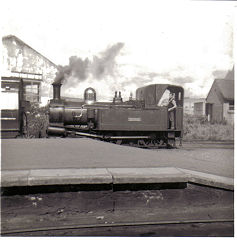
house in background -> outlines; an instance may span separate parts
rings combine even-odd
[[[194,103],[194,115],[199,117],[207,115],[206,114],[206,99],[203,98],[198,101]]]
[[[196,98],[184,97],[184,106],[183,104],[184,113],[193,115],[194,106],[194,102],[198,100]]]
[[[233,67],[232,71],[228,72],[225,78],[223,79],[215,79],[206,99],[206,117],[207,115],[209,121],[214,122],[221,122],[226,121],[229,123],[233,124],[234,122],[234,69]]]
[[[184,113],[187,114],[191,115],[195,115],[195,106],[196,102],[200,102],[204,100],[201,98],[197,98],[185,97],[184,100]]]

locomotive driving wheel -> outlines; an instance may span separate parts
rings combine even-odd
[[[142,147],[146,146],[145,141],[143,140],[138,140],[138,142],[137,143],[139,147]]]
[[[172,148],[176,148],[176,143],[175,139],[168,139],[167,142],[167,148],[171,149]]]
[[[119,145],[121,145],[123,141],[121,140],[123,139],[117,139],[119,140],[115,140],[115,143]]]

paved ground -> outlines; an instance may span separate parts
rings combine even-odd
[[[1,223],[2,233],[11,236],[165,236],[233,236],[234,228],[234,194],[233,190],[234,154],[233,145],[213,144],[209,143],[185,144],[183,148],[169,150],[165,149],[153,150],[148,150],[116,145],[89,139],[68,139],[56,138],[54,139],[22,139],[2,140],[2,171],[1,182],[2,186],[14,186],[5,189],[10,195],[2,195]],[[124,183],[154,183],[163,183],[164,188],[158,189],[131,191],[117,191],[113,188],[97,191],[78,191],[76,187],[64,192],[64,184],[113,183],[114,187]],[[37,191],[42,185],[53,192]],[[169,183],[179,183],[176,188]],[[32,192],[28,192],[30,188],[24,186],[32,186]],[[142,222],[147,225],[141,226],[136,226]],[[13,188],[16,186],[24,187]],[[191,184],[197,183],[202,185]],[[232,191],[222,190],[227,189]]]
[[[233,147],[212,145],[208,148],[204,145],[200,144],[195,147],[195,144],[184,144],[183,148],[170,150],[166,149],[152,150],[141,149],[117,145],[89,139],[70,139],[57,138],[53,139],[2,139],[2,170],[18,170],[41,169],[84,168],[126,168],[171,167],[181,168],[232,178],[234,175],[234,151]]]

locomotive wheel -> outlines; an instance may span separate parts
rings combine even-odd
[[[176,143],[175,139],[168,139],[167,143],[167,147],[168,149],[175,148],[176,148]]]
[[[118,141],[117,139],[115,143],[119,145],[123,144],[122,143],[122,140],[120,138]]]
[[[159,146],[159,140],[153,140],[153,142],[154,146],[158,148]]]
[[[129,141],[129,146],[133,146],[132,147],[136,145],[137,144],[133,141]]]
[[[145,141],[143,140],[138,140],[137,144],[138,142],[138,146],[143,147],[141,146],[146,146]]]
[[[162,138],[159,142],[159,143],[162,147],[165,143],[165,142]]]
[[[153,148],[158,147],[158,145],[157,140],[148,140],[146,143],[146,144],[148,148]]]

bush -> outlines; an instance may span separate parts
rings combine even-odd
[[[48,105],[44,107],[39,107],[39,105],[35,103],[31,103],[29,108],[27,109],[26,114],[26,124],[27,122],[25,129],[25,137],[28,138],[37,138],[46,137],[46,131],[48,124],[48,117],[49,107]]]

